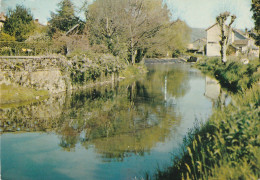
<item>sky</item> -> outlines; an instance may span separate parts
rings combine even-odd
[[[252,18],[252,12],[250,11],[251,5],[251,0],[163,0],[167,5],[171,12],[173,20],[180,19],[185,21],[190,27],[197,28],[208,28],[216,22],[216,16],[220,14],[221,12],[228,11],[237,16],[237,18],[232,27],[239,29],[243,29],[247,28],[250,29],[254,27],[254,24]],[[50,12],[55,12],[57,9],[57,5],[61,0],[0,0],[0,12],[5,12],[9,8],[14,8],[17,4],[21,4],[28,8],[30,8],[35,19],[39,19],[39,22],[43,24],[47,24],[47,22],[50,17]],[[76,7],[81,7],[83,0],[72,0]],[[88,0],[90,4],[94,0]],[[83,17],[83,13],[81,13],[80,17]]]

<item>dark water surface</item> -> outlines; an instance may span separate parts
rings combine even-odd
[[[105,86],[92,88],[67,94],[62,94],[44,101],[14,108],[1,109],[1,169],[2,179],[20,180],[25,179],[53,179],[57,180],[74,179],[131,179],[144,177],[146,173],[154,173],[158,166],[162,168],[170,164],[174,153],[177,153],[181,145],[183,136],[187,133],[188,129],[194,126],[195,119],[204,120],[211,114],[213,103],[207,90],[207,84],[206,77],[186,64],[156,64],[148,66],[149,74],[132,81],[126,80]],[[214,89],[210,82],[210,93]]]

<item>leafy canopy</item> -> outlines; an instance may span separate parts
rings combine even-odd
[[[176,24],[170,21],[170,14],[166,5],[164,5],[162,0],[144,0],[140,1],[132,0],[97,0],[89,6],[86,14],[88,35],[90,33],[90,42],[92,46],[96,46],[101,51],[109,52],[117,56],[123,57],[133,64],[140,61],[145,56],[147,52],[152,53],[157,49],[160,49],[158,53],[166,55],[168,50],[178,49],[180,46],[184,46],[186,37],[188,37],[188,28],[181,23]],[[179,43],[173,43],[175,39]],[[187,33],[184,37],[182,33]],[[176,29],[178,32],[174,33]]]
[[[51,13],[51,18],[49,22],[50,24],[49,29],[49,33],[51,36],[58,31],[65,32],[67,32],[76,25],[78,24],[82,24],[82,22],[79,17],[78,18],[75,14],[74,6],[71,0],[62,0],[58,5],[59,8],[56,13],[52,12]]]
[[[16,5],[16,8],[14,9],[8,9],[6,20],[6,21],[4,24],[4,30],[3,28],[4,33],[8,34],[15,37],[17,41],[23,41],[27,39],[29,35],[29,34],[35,27],[33,20],[33,16],[31,13],[30,9],[28,9],[21,5]]]

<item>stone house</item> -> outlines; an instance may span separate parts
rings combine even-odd
[[[196,40],[192,43],[188,44],[187,51],[188,52],[192,53],[205,55],[205,50],[206,42],[207,42],[206,38],[201,38]]]
[[[246,31],[245,33],[235,29],[231,29],[231,31],[229,35],[229,45],[231,45],[235,50],[237,55],[240,53],[245,54],[249,53],[251,55],[258,56],[259,54],[259,49],[260,48],[255,45],[255,41],[253,38],[249,37],[248,33]],[[216,23],[207,29],[206,30],[207,34],[206,53],[207,56],[220,56],[220,43],[219,45],[221,31],[220,33],[220,26]]]

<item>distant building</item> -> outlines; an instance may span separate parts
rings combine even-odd
[[[253,38],[249,37],[249,35],[246,31],[245,33],[235,29],[231,29],[231,34],[229,34],[229,45],[235,50],[236,56],[239,52],[244,54],[248,53],[252,55],[257,56],[259,55],[259,49],[260,48],[255,45],[255,41]],[[220,27],[216,22],[215,24],[206,29],[207,33],[206,53],[207,56],[220,56],[220,44],[219,44],[221,32]]]
[[[6,18],[3,12],[1,12],[0,15],[0,31],[4,25],[4,23],[6,20]]]
[[[188,44],[187,51],[188,52],[192,53],[205,55],[206,40],[207,42],[206,38],[201,38],[196,40],[192,43]]]

